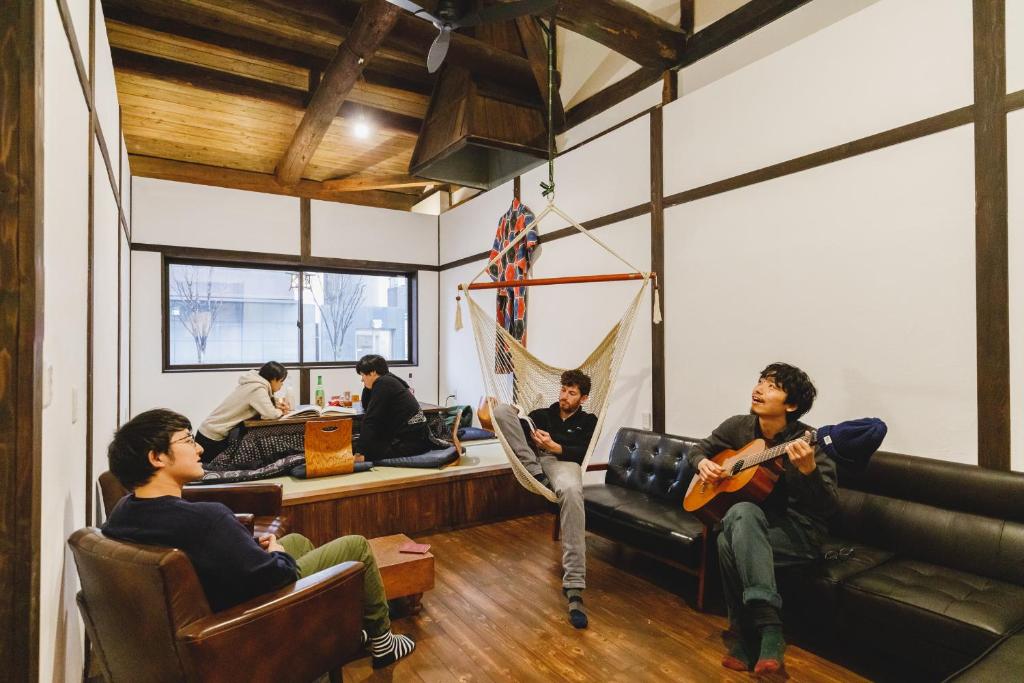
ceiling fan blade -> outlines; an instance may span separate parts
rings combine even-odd
[[[444,25],[431,46],[427,56],[427,68],[429,73],[434,73],[439,69],[448,51],[451,38],[451,31],[452,29],[450,25]]]
[[[484,23],[507,21],[522,16],[540,14],[547,12],[556,5],[556,0],[521,0],[517,2],[513,2],[490,5],[468,14],[454,22],[451,27],[456,28],[475,26]]]
[[[386,0],[391,3],[409,12],[414,15],[428,20],[436,24],[440,21],[419,5],[411,0]]]

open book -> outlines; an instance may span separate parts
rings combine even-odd
[[[523,407],[517,404],[512,404],[512,407],[516,409],[518,418],[526,423],[531,433],[537,431],[537,426],[533,420],[529,416]]]
[[[290,412],[282,415],[281,419],[285,419],[297,417],[311,417],[320,416],[325,417],[347,415],[352,415],[356,414],[355,409],[350,407],[335,406],[327,405],[322,409],[315,405],[309,404],[300,405]]]

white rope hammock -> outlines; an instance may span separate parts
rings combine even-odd
[[[471,297],[471,290],[507,286],[500,283],[473,284],[492,264],[496,264],[528,234],[529,230],[522,230],[519,235],[467,283],[458,286],[455,330],[462,329],[461,307],[458,302],[464,293],[467,301],[483,378],[492,414],[497,403],[520,405],[526,413],[539,408],[546,408],[559,399],[560,377],[565,368],[558,368],[545,363],[532,354],[495,320],[494,311],[486,311]],[[587,276],[579,278],[557,278],[559,282],[574,282],[624,280],[642,280],[639,291],[626,308],[620,321],[614,325],[589,355],[576,366],[591,378],[592,385],[588,400],[582,407],[597,416],[598,422],[581,466],[585,471],[599,439],[610,402],[611,390],[617,377],[630,337],[637,312],[653,273],[641,271],[551,203],[535,217],[534,228],[551,214],[562,218],[629,267],[634,273],[618,276]],[[517,458],[499,424],[493,420],[495,431],[517,480],[528,490],[556,503],[558,498],[551,490],[537,482]],[[652,320],[656,324],[661,322],[660,305],[657,287],[655,283]],[[527,280],[520,284],[555,284],[544,280]]]

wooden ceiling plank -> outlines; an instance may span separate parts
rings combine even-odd
[[[344,192],[379,189],[386,189],[422,187],[439,184],[437,181],[411,177],[407,174],[398,174],[396,175],[352,177],[327,180],[322,182],[323,189],[331,191]]]
[[[559,25],[593,40],[645,67],[663,69],[677,65],[681,58],[687,38],[684,30],[625,0],[559,0],[557,17]]]
[[[134,6],[125,7],[114,0],[105,0],[107,31],[113,36],[120,26],[122,31],[132,28],[138,33],[146,32],[152,35],[162,35],[169,41],[189,42],[194,46],[204,45],[229,52],[239,57],[257,62],[269,70],[275,68],[301,71],[306,81],[310,69],[323,70],[330,58],[321,55],[321,49],[313,50],[314,54],[257,40],[262,34],[242,37],[210,29],[202,21],[203,15],[186,15],[179,19],[147,13]],[[428,96],[435,80],[426,70],[422,63],[410,63],[408,59],[394,59],[382,54],[377,54],[373,65],[364,72],[366,81],[374,85],[389,87]],[[118,47],[132,47],[121,43]],[[171,15],[170,8],[163,9]]]
[[[312,57],[323,63],[332,58],[338,45],[348,32],[352,20],[362,3],[349,0],[322,0],[297,2],[265,0],[181,0],[171,3],[161,0],[103,0],[105,10],[110,7],[113,15],[129,21],[127,11],[132,11],[194,26],[206,30]],[[521,88],[527,88],[533,79],[528,60],[497,49],[471,37],[457,33],[452,35],[452,43],[447,59],[487,78]],[[390,36],[385,39],[379,51],[381,63],[403,62],[416,69],[432,82],[425,68],[426,54],[437,33],[430,23],[402,12]],[[215,40],[215,36],[205,33],[207,40]],[[316,7],[322,7],[320,12],[311,14]]]
[[[243,96],[284,105],[294,109],[303,109],[307,95],[304,91],[278,84],[269,83],[256,79],[158,57],[127,51],[120,48],[112,48],[112,55],[116,71],[120,73],[130,73],[154,77],[164,81],[170,81],[200,89]],[[345,101],[336,113],[346,118],[369,114],[380,128],[412,135],[418,135],[422,121],[418,118],[381,109],[371,104],[360,104]]]
[[[276,176],[281,184],[290,185],[297,183],[334,118],[349,94],[365,63],[371,58],[383,39],[393,27],[402,11],[396,6],[384,0],[367,0],[357,16],[351,32],[339,47],[335,57],[327,67],[291,142],[277,169]]]
[[[251,172],[130,154],[129,161],[133,176],[155,178],[213,186],[330,201],[334,201],[401,210],[408,210],[419,201],[418,197],[398,193],[382,191],[348,192],[341,193],[325,190],[319,182],[304,179],[292,186],[282,186],[272,174]]]

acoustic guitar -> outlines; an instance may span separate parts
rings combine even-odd
[[[816,442],[816,431],[812,431],[798,438],[767,449],[764,439],[755,439],[738,450],[724,450],[710,459],[724,469],[727,476],[715,483],[704,483],[696,473],[688,486],[683,502],[684,510],[691,512],[707,525],[712,526],[720,522],[730,507],[738,502],[745,501],[761,504],[773,490],[785,466],[776,459],[784,455],[787,447],[797,441],[803,441],[813,446]]]

